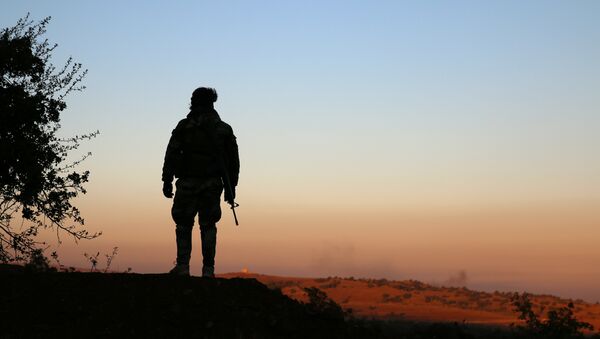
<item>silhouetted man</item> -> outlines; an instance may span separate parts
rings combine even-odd
[[[177,264],[169,273],[180,275],[189,275],[189,264],[192,246],[192,231],[196,214],[200,225],[203,262],[202,277],[214,277],[214,262],[216,247],[217,223],[221,217],[220,198],[224,188],[224,183],[228,178],[231,185],[225,185],[225,201],[233,205],[235,197],[235,188],[238,182],[239,168],[238,146],[232,128],[221,120],[214,108],[214,103],[218,99],[215,89],[202,87],[194,91],[191,99],[190,112],[185,119],[181,120],[173,131],[167,148],[162,172],[163,194],[168,198],[173,197],[173,177],[177,178],[175,195],[172,208],[172,217],[176,224]]]

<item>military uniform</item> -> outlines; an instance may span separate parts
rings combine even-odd
[[[168,185],[177,177],[175,196],[171,212],[176,225],[177,265],[188,267],[192,248],[192,231],[195,217],[198,216],[201,232],[203,263],[203,275],[209,276],[213,274],[217,232],[216,223],[221,219],[220,197],[228,178],[231,185],[232,192],[225,186],[225,199],[233,201],[239,173],[239,159],[237,142],[231,127],[221,120],[217,112],[211,108],[204,108],[200,110],[192,110],[185,119],[181,120],[172,133],[166,152],[162,175],[163,182]]]

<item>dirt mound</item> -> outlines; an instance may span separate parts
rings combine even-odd
[[[348,337],[349,326],[344,320],[320,313],[302,303],[291,299],[253,279],[211,279],[174,277],[164,274],[42,273],[28,272],[19,267],[5,265],[0,267],[0,318],[2,322],[0,329],[0,338],[25,337],[192,337],[205,338],[326,338]]]

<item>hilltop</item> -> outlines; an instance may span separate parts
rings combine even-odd
[[[0,338],[75,337],[241,338],[468,338],[533,338],[526,332],[514,331],[503,325],[516,321],[517,316],[512,310],[510,293],[484,293],[461,288],[436,287],[416,281],[396,281],[331,277],[327,278],[295,278],[243,273],[224,274],[215,279],[192,277],[178,277],[162,274],[55,272],[35,272],[19,266],[0,265]],[[598,321],[598,306],[575,301],[578,319]],[[540,306],[564,306],[565,300],[549,296],[531,296],[538,310]]]
[[[289,298],[253,279],[232,278],[228,279],[207,279],[196,277],[175,277],[165,274],[157,274],[54,272],[38,273],[28,272],[20,266],[0,265],[0,338],[41,337],[146,337],[249,338],[332,338],[347,337],[351,329],[344,319],[319,312],[313,308]],[[352,329],[352,333],[362,333],[358,330]]]
[[[471,290],[464,287],[440,287],[413,280],[398,281],[382,279],[361,279],[336,277],[320,278],[303,278],[283,277],[241,272],[220,275],[227,278],[237,277],[254,278],[272,288],[280,289],[283,294],[300,301],[306,301],[307,297],[304,288],[309,287],[316,287],[322,290],[333,300],[347,310],[351,310],[354,315],[365,318],[388,319],[433,322],[452,322],[507,326],[518,321],[511,300],[515,293],[498,291],[491,293]],[[579,320],[591,323],[596,329],[600,328],[600,305],[587,303],[582,300],[571,300],[549,295],[532,295],[529,296],[536,312],[562,307],[573,301],[575,315]]]

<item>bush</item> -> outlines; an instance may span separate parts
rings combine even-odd
[[[533,305],[527,293],[520,294],[515,293],[512,300],[516,312],[520,313],[518,319],[525,321],[525,325],[520,325],[514,326],[520,331],[524,333],[527,337],[536,338],[554,338],[558,339],[583,338],[584,336],[583,330],[593,330],[593,326],[589,323],[580,321],[576,319],[573,313],[574,306],[571,301],[565,306],[548,311],[546,319],[540,320],[540,318],[533,310]]]
[[[329,318],[340,320],[344,320],[347,314],[342,308],[342,307],[329,298],[326,293],[315,287],[309,287],[304,289],[309,299],[308,303],[306,303],[307,308],[312,312],[317,314],[321,314]]]

